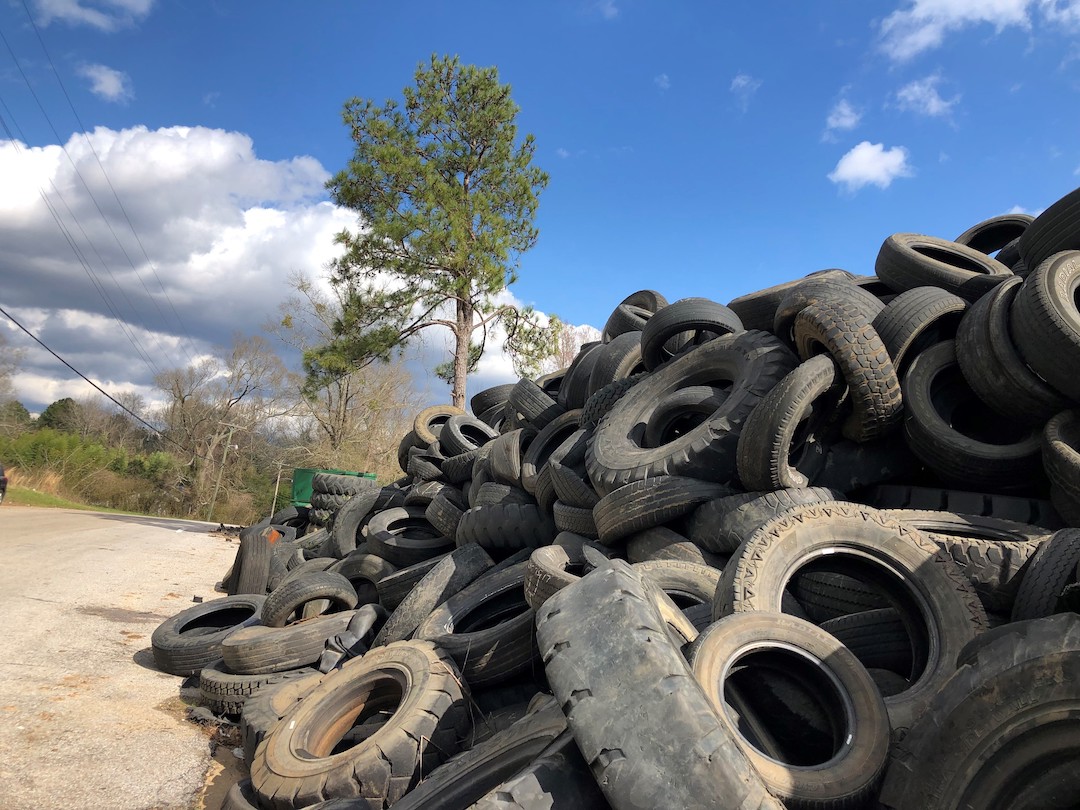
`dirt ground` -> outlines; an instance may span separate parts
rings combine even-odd
[[[33,807],[39,810],[167,810],[218,809],[225,793],[245,767],[231,752],[239,743],[236,733],[188,720],[188,707],[198,703],[197,677],[187,680],[154,670],[149,636],[161,621],[201,600],[221,597],[213,589],[235,557],[237,540],[211,534],[207,523],[4,505],[0,509],[0,711],[0,807]]]

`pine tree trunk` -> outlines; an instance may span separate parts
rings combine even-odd
[[[458,299],[456,306],[456,317],[454,367],[452,390],[452,404],[460,409],[465,409],[466,385],[470,341],[473,323],[473,307]]]

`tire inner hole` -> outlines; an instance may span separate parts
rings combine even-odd
[[[923,245],[913,246],[914,252],[933,260],[967,271],[984,275],[988,275],[988,269],[980,263],[961,253]]]
[[[485,601],[468,612],[455,624],[454,633],[477,632],[491,628],[522,615],[531,609],[525,599],[523,583],[507,591]]]
[[[183,625],[179,630],[179,634],[196,636],[201,635],[208,635],[229,627],[239,624],[254,615],[254,611],[249,608],[236,607],[223,610],[218,610],[203,616],[195,618]]]
[[[963,378],[958,365],[954,364],[941,370],[930,383],[929,392],[932,405],[941,418],[952,428],[962,435],[985,444],[1004,446],[1020,443],[1033,435],[1031,429],[995,412],[982,403]]]
[[[323,758],[344,752],[360,744],[372,736],[388,722],[400,705],[404,696],[403,686],[396,680],[391,678],[378,679],[365,693],[358,695],[352,706],[346,713],[330,723],[312,728],[298,740],[302,748],[302,753],[314,758]]]

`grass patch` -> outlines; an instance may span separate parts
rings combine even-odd
[[[40,492],[30,489],[9,484],[3,503],[12,505],[51,508],[64,508],[78,510],[122,514],[137,514],[122,510],[88,505],[68,500],[59,496]]]

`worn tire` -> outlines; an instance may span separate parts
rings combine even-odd
[[[357,593],[349,580],[338,573],[324,571],[309,573],[287,583],[270,594],[265,600],[260,615],[261,622],[264,626],[281,628],[287,624],[295,612],[300,611],[297,620],[311,618],[304,606],[311,602],[322,600],[329,602],[328,606],[314,615],[330,612],[336,607],[337,611],[354,609],[357,604]]]
[[[175,675],[187,676],[195,674],[221,657],[221,643],[234,631],[257,624],[265,598],[261,595],[239,594],[205,602],[186,609],[161,623],[151,635],[151,646],[156,667],[160,670]]]

